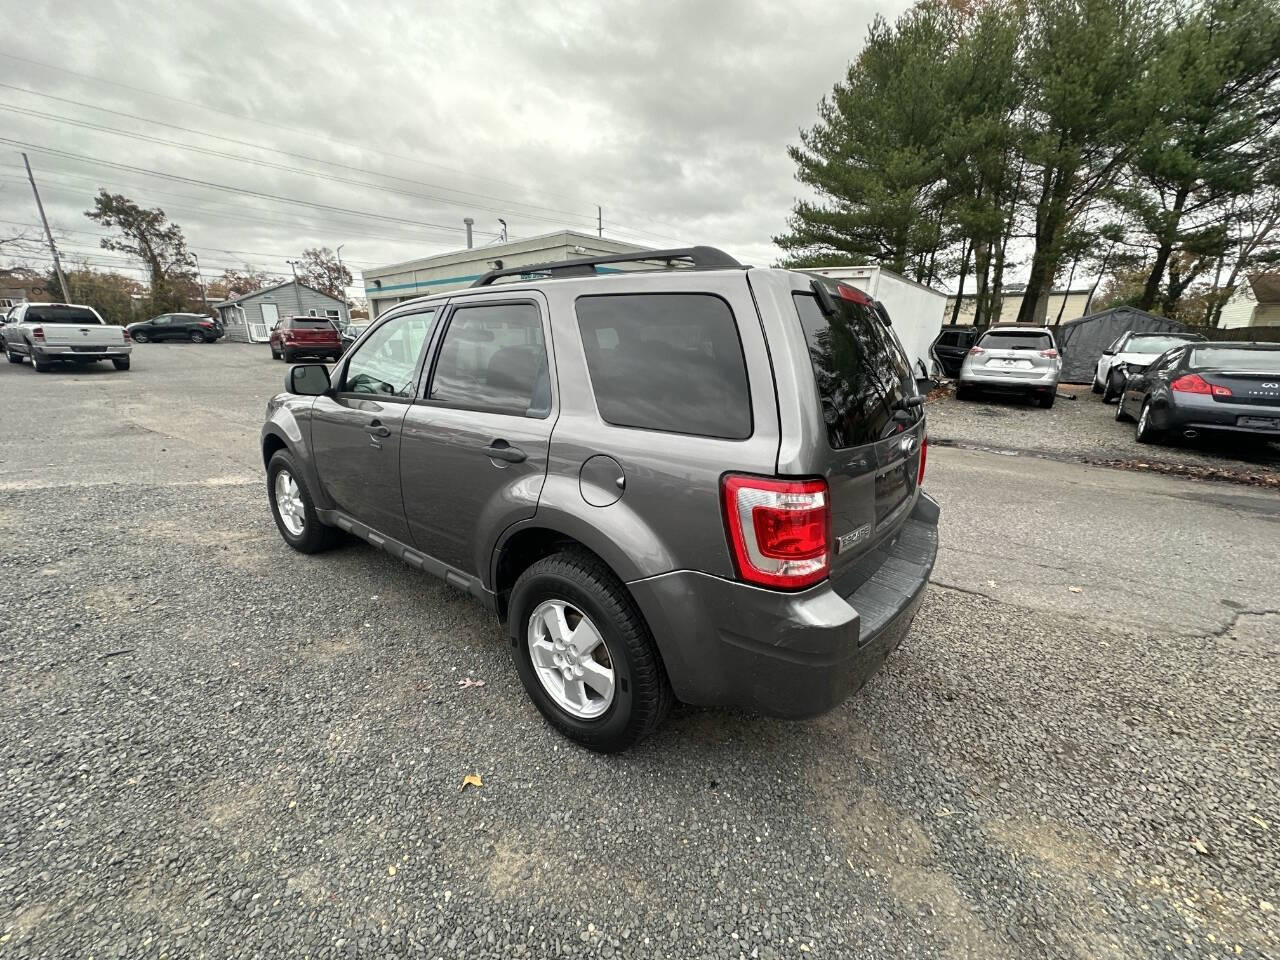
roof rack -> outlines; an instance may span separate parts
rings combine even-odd
[[[582,276],[597,275],[597,265],[634,262],[639,263],[655,261],[670,267],[677,261],[686,261],[693,269],[721,269],[744,268],[743,264],[721,250],[707,246],[691,247],[618,254],[496,269],[488,272],[473,282],[471,287],[483,287],[502,277],[536,273],[557,276]]]

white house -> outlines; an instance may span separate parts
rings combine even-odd
[[[212,304],[213,309],[217,310],[224,324],[227,341],[254,342],[266,342],[276,321],[283,317],[298,316],[326,317],[341,327],[350,319],[349,309],[344,301],[303,284],[291,281]]]
[[[1280,326],[1280,273],[1255,273],[1246,276],[1237,286],[1223,306],[1218,327],[1222,329],[1256,326]]]

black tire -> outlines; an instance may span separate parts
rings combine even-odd
[[[200,331],[192,330],[189,334],[189,340],[193,343],[204,343],[209,342],[205,336]]]
[[[1124,398],[1122,393],[1117,401],[1117,405],[1114,419],[1117,422],[1123,423],[1128,422],[1132,419],[1124,409]]]
[[[957,400],[966,401],[974,398],[974,394],[972,388],[962,383],[958,382],[955,389],[955,396]]]
[[[44,373],[51,370],[53,365],[42,358],[40,354],[33,349],[30,355],[33,366],[36,371]]]
[[[554,554],[531,565],[519,576],[511,596],[509,626],[514,658],[521,680],[535,705],[551,725],[568,738],[596,752],[617,752],[637,743],[661,724],[675,700],[651,632],[626,588],[603,562],[587,553],[574,551]],[[597,628],[603,638],[615,675],[614,700],[599,718],[585,720],[572,716],[552,699],[535,672],[529,650],[528,635],[530,616],[545,600],[561,600],[579,609]]]
[[[131,332],[131,338],[136,343],[145,343],[149,342],[149,335],[144,331],[139,331],[135,332]]]
[[[1150,400],[1146,399],[1143,403],[1137,423],[1135,434],[1137,442],[1145,444],[1153,444],[1162,442],[1163,434],[1151,424],[1150,410],[1151,406]]]
[[[126,357],[124,358],[113,358],[112,363],[115,369],[121,371],[130,369],[130,358]]]
[[[14,353],[13,351],[6,349],[6,356],[9,363],[14,364],[20,364],[24,361],[22,355]]]
[[[1114,375],[1109,374],[1105,387],[1103,391],[1102,400],[1103,404],[1109,404],[1118,398],[1123,389],[1123,384],[1119,382]]]
[[[1050,393],[1041,394],[1036,397],[1037,403],[1041,408],[1048,409],[1053,407],[1056,400],[1056,392],[1048,392]]]
[[[1091,389],[1093,394],[1100,394],[1104,392],[1104,387],[1097,381],[1096,376],[1092,383]]]
[[[294,363],[296,359],[296,355],[290,351],[282,351],[282,358],[285,363],[290,364]]]
[[[268,464],[267,475],[268,498],[277,527],[283,539],[294,549],[303,553],[315,553],[330,549],[341,541],[341,531],[320,522],[315,512],[314,501],[300,467],[291,453],[286,450],[278,450],[271,458]],[[303,526],[301,532],[296,534],[289,529],[282,517],[280,509],[276,501],[276,480],[278,475],[286,470],[297,484],[304,509]]]
[[[271,355],[273,360],[280,360],[281,356],[278,350],[273,346],[271,346]]]

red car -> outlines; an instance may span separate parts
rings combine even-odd
[[[342,346],[339,332],[331,321],[322,317],[296,316],[281,319],[271,331],[269,339],[273,358],[292,363],[301,356],[311,356],[336,360],[341,356]]]

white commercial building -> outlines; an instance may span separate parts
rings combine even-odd
[[[420,259],[362,271],[371,319],[403,300],[465,287],[491,270],[595,256],[643,251],[644,247],[567,230],[536,237],[480,247],[473,247]]]

